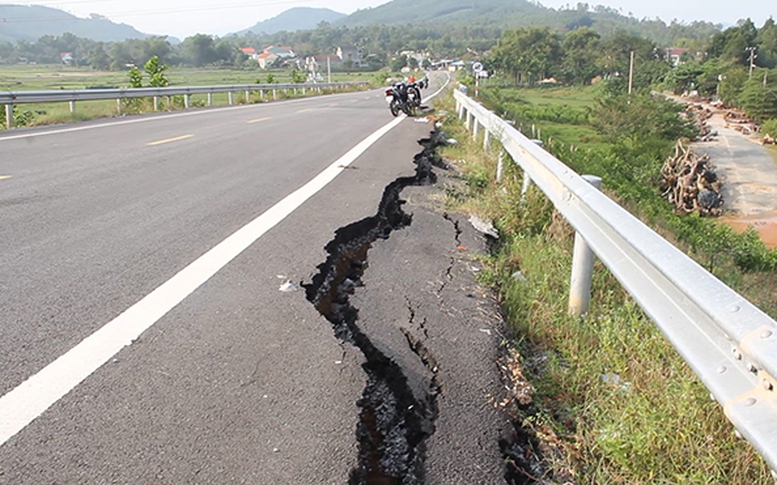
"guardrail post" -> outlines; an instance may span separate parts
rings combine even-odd
[[[230,106],[234,104],[234,94],[233,92],[229,92],[228,95],[228,103]]]
[[[467,130],[468,131],[472,129],[472,123],[474,119],[474,117],[470,111],[466,111],[466,121],[465,125]]]
[[[153,109],[155,112],[159,110],[159,98],[158,96],[154,96],[153,99]]]
[[[70,113],[75,113],[76,107],[76,101],[72,100],[69,103],[69,107]]]
[[[505,153],[504,150],[500,150],[498,157],[497,171],[496,178],[498,184],[502,181],[504,170],[504,157]]]
[[[483,147],[484,151],[488,151],[489,147],[490,139],[490,133],[484,126],[484,143]]]
[[[572,316],[579,317],[588,312],[589,306],[595,255],[581,235],[576,232],[574,247],[568,313]],[[597,189],[601,189],[602,179],[599,177],[591,175],[582,175],[584,179]]]
[[[259,96],[262,101],[264,98],[264,90],[260,89],[259,92]]]
[[[303,96],[307,95],[306,94],[306,88],[304,87],[303,86],[302,91]]]
[[[273,100],[277,100],[277,90],[275,89],[272,90],[273,94]]]
[[[213,104],[213,93],[208,93],[207,96],[207,104],[208,106],[212,106]]]
[[[6,125],[7,129],[12,129],[14,126],[14,116],[13,118],[14,105],[10,104],[6,104],[8,105],[5,105]]]
[[[190,95],[188,94],[184,94],[184,101],[185,107],[186,109],[190,108]]]
[[[480,125],[477,119],[473,119],[474,124],[473,129],[473,138],[476,139],[477,139],[479,132]]]
[[[525,203],[525,199],[528,192],[532,184],[532,180],[528,173],[524,169],[523,177],[521,193],[521,203]]]
[[[249,103],[250,101],[250,92],[251,91],[247,90],[245,92],[245,99],[246,103]]]

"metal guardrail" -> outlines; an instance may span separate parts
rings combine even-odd
[[[757,449],[773,470],[777,468],[777,322],[715,277],[569,168],[496,115],[460,92],[456,91],[457,112],[476,136],[483,126],[486,145],[492,139],[498,140],[524,172],[544,193],[664,334],[711,392],[711,396],[723,406],[725,414],[741,435]]]
[[[277,84],[254,84],[211,86],[192,86],[149,88],[89,89],[67,90],[50,90],[7,92],[0,92],[0,103],[6,106],[6,119],[10,120],[9,127],[13,127],[13,106],[21,104],[56,102],[69,102],[71,112],[75,112],[75,102],[80,101],[107,100],[116,99],[119,104],[122,99],[135,98],[154,98],[155,111],[158,107],[158,98],[168,96],[183,96],[186,109],[190,106],[190,96],[200,94],[208,95],[208,105],[212,105],[213,100],[212,95],[216,93],[228,93],[230,106],[234,103],[233,93],[244,92],[248,101],[251,92],[259,92],[263,98],[264,92],[272,92],[273,99],[277,98],[277,92],[293,90],[296,94],[300,89],[305,95],[307,90],[316,90],[320,92],[324,89],[334,89],[368,85],[368,82],[343,82],[337,83]]]

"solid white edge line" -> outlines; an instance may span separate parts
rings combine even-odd
[[[404,120],[405,116],[400,116],[367,137],[310,181],[204,254],[128,309],[40,371],[0,398],[0,446],[23,429],[125,347],[129,345],[145,331],[238,255],[334,179],[373,144]]]
[[[276,101],[268,104],[262,103],[242,105],[237,105],[213,108],[169,114],[161,114],[154,116],[152,112],[142,117],[118,121],[110,121],[92,124],[45,131],[38,131],[30,133],[24,133],[16,135],[0,136],[0,142],[14,140],[47,136],[99,129],[141,123],[165,120],[193,116],[200,116],[232,110],[239,110],[263,107],[272,107],[290,104],[294,104],[317,100],[324,96],[312,96],[310,97],[280,101]],[[335,94],[325,95],[329,101],[329,97],[336,97],[347,96],[356,93],[337,93]]]

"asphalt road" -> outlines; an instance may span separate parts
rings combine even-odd
[[[385,186],[400,176],[412,175],[419,140],[432,127],[405,119],[394,127],[381,92],[373,91],[274,103],[146,116],[0,134],[0,436],[0,484],[87,483],[347,483],[360,455],[355,433],[365,381],[363,353],[337,337],[298,286],[310,280],[327,255],[324,249],[338,228],[374,215]],[[469,405],[447,396],[457,411],[446,411],[444,401],[439,414],[452,422],[470,406],[485,419],[467,418],[458,433],[438,437],[430,446],[443,448],[447,458],[432,459],[428,483],[444,483],[451,470],[464,483],[500,483],[498,426],[510,427],[489,409],[500,384],[495,374],[478,384]],[[494,361],[498,337],[482,329],[473,331],[480,361],[469,372]],[[486,456],[466,462],[465,435],[481,426],[473,445]],[[443,252],[439,270],[450,277],[452,256]],[[310,190],[310,182],[323,172],[332,176]],[[361,142],[383,128],[384,134],[367,147]],[[372,315],[372,319],[394,319],[393,309]],[[448,223],[442,237],[456,248]],[[440,361],[456,361],[455,353],[446,357],[441,350]]]
[[[724,180],[723,191],[725,209],[743,216],[750,216],[777,212],[777,166],[774,160],[764,147],[728,126],[720,111],[716,111],[713,117],[708,122],[711,128],[719,133],[713,141],[696,143],[693,147],[701,152],[709,154],[711,160]]]
[[[304,290],[328,256],[325,248],[339,228],[374,216],[388,183],[413,174],[418,139],[428,135],[432,125],[392,119],[379,90],[256,105],[129,118],[4,133],[0,142],[0,484],[145,483],[349,483],[362,455],[357,430],[366,381],[364,352],[341,337],[307,299]],[[471,231],[419,206],[412,228],[389,245],[374,243],[371,279],[357,294],[365,334],[399,364],[415,387],[436,389],[435,416],[439,430],[417,452],[427,460],[419,474],[426,483],[503,483],[499,440],[509,434],[510,422],[493,408],[502,388],[496,364],[500,321],[491,301],[474,289],[474,262],[461,252],[462,237],[470,247],[484,243]]]

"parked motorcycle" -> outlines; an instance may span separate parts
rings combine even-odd
[[[410,82],[407,86],[409,102],[416,108],[420,108],[421,106],[422,98],[421,93],[419,87],[421,87],[418,82]]]
[[[393,116],[398,116],[400,112],[404,112],[407,116],[412,116],[415,108],[420,105],[420,92],[416,89],[412,89],[403,80],[394,84],[385,91],[386,99],[390,110]]]

